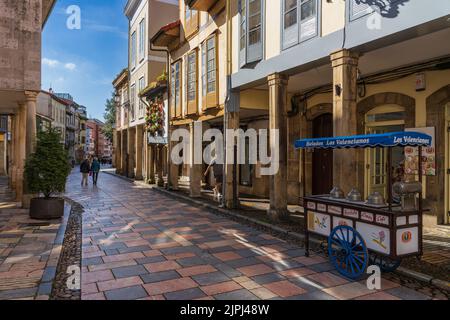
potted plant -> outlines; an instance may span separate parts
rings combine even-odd
[[[50,129],[46,131],[40,131],[37,136],[36,151],[28,157],[25,166],[25,174],[26,184],[29,192],[44,197],[32,198],[30,205],[30,217],[36,219],[50,219],[59,218],[64,215],[64,199],[59,197],[54,197],[54,195],[65,191],[66,181],[71,169],[67,152],[60,142],[60,133],[54,129]]]

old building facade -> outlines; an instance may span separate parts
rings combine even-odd
[[[425,224],[448,223],[449,202],[449,166],[448,124],[449,57],[450,47],[445,40],[450,34],[450,2],[437,0],[431,5],[422,1],[383,1],[383,4],[357,0],[347,1],[335,0],[281,1],[241,0],[234,3],[232,52],[233,56],[232,90],[239,95],[240,116],[248,109],[262,111],[267,117],[265,127],[280,131],[280,172],[269,179],[269,192],[272,210],[282,216],[288,203],[297,203],[303,194],[301,183],[306,178],[308,188],[306,194],[327,194],[335,184],[348,192],[356,186],[366,197],[376,190],[386,194],[386,154],[378,149],[350,153],[319,151],[307,154],[307,169],[304,178],[299,167],[299,154],[293,147],[295,139],[303,137],[342,136],[355,134],[376,133],[409,130],[423,130],[433,135],[435,146],[430,150],[423,187],[425,200],[431,210],[425,219]],[[408,175],[408,167],[401,149],[394,152],[395,169],[402,170]],[[257,172],[253,171],[253,179],[257,180]]]
[[[52,10],[55,1],[50,0],[14,1],[0,0],[0,27],[2,31],[0,35],[0,41],[2,45],[0,49],[0,59],[2,63],[2,70],[0,74],[0,113],[11,117],[9,130],[11,134],[11,146],[8,158],[10,169],[8,173],[10,185],[15,192],[17,200],[22,202],[23,206],[28,206],[30,196],[24,196],[24,163],[26,156],[33,152],[36,135],[36,111],[37,97],[41,89],[41,34],[46,21]]]
[[[162,75],[166,69],[166,53],[151,49],[149,42],[149,35],[156,33],[160,26],[178,17],[178,1],[133,0],[129,0],[125,7],[124,12],[129,21],[129,65],[127,71],[128,92],[127,109],[127,125],[120,130],[116,130],[115,157],[121,158],[119,171],[123,174],[138,180],[145,180],[151,182],[149,166],[150,159],[146,131],[146,103],[139,94],[152,82]],[[120,74],[115,84],[122,88]],[[121,97],[121,92],[116,95]],[[125,106],[121,102],[120,107]]]
[[[366,196],[376,191],[386,194],[386,154],[379,149],[349,153],[322,151],[307,154],[305,175],[300,170],[300,153],[294,149],[294,141],[300,138],[334,136],[412,130],[427,132],[433,136],[434,146],[429,149],[425,169],[424,196],[430,211],[425,218],[425,225],[449,222],[450,175],[450,152],[448,132],[449,122],[449,44],[445,41],[450,31],[450,2],[437,0],[431,5],[419,0],[376,3],[362,0],[297,0],[267,1],[261,0],[199,1],[180,1],[180,19],[162,27],[152,40],[154,45],[167,48],[170,52],[170,94],[171,130],[184,126],[194,135],[193,121],[200,120],[202,132],[206,128],[256,130],[265,129],[276,130],[280,137],[270,136],[268,147],[277,145],[279,169],[274,175],[261,175],[264,165],[259,158],[253,164],[247,156],[257,143],[246,142],[237,153],[247,155],[243,165],[225,164],[224,203],[230,207],[237,205],[236,196],[244,194],[270,199],[269,215],[277,220],[288,214],[287,204],[300,204],[303,194],[325,194],[337,185],[347,192],[356,187]],[[171,182],[175,186],[180,175],[188,177],[191,196],[199,196],[201,192],[201,166],[185,165],[173,170]],[[394,155],[395,170],[402,173],[398,178],[412,178],[418,173],[409,167],[402,152],[398,149]],[[215,85],[217,94],[209,95]],[[303,190],[303,180],[308,188]]]

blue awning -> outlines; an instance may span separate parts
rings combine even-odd
[[[426,147],[431,146],[432,140],[432,136],[417,132],[396,132],[392,133],[348,136],[311,139],[302,139],[295,142],[295,148],[320,149],[329,149],[352,148],[364,148],[383,147],[406,146],[413,146],[415,147],[422,146]]]

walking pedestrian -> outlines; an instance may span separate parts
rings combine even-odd
[[[215,186],[213,190],[214,192],[214,200],[218,201],[220,203],[222,199],[222,193],[221,195],[222,190],[223,178],[223,165],[218,163],[216,158],[214,158],[206,170],[204,174],[205,178],[212,167],[214,175],[215,181]]]
[[[81,185],[83,186],[87,186],[88,184],[88,179],[90,171],[90,165],[88,157],[86,157],[83,161],[80,166],[80,171],[82,175],[82,180]]]
[[[93,183],[95,187],[97,185],[98,177],[99,173],[101,168],[100,163],[97,157],[94,157],[93,162],[92,160],[91,170],[93,179]]]

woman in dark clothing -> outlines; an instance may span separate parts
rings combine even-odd
[[[80,171],[82,175],[82,180],[81,185],[83,186],[87,186],[88,184],[88,178],[90,170],[90,164],[88,158],[85,158],[81,164],[80,167]]]

